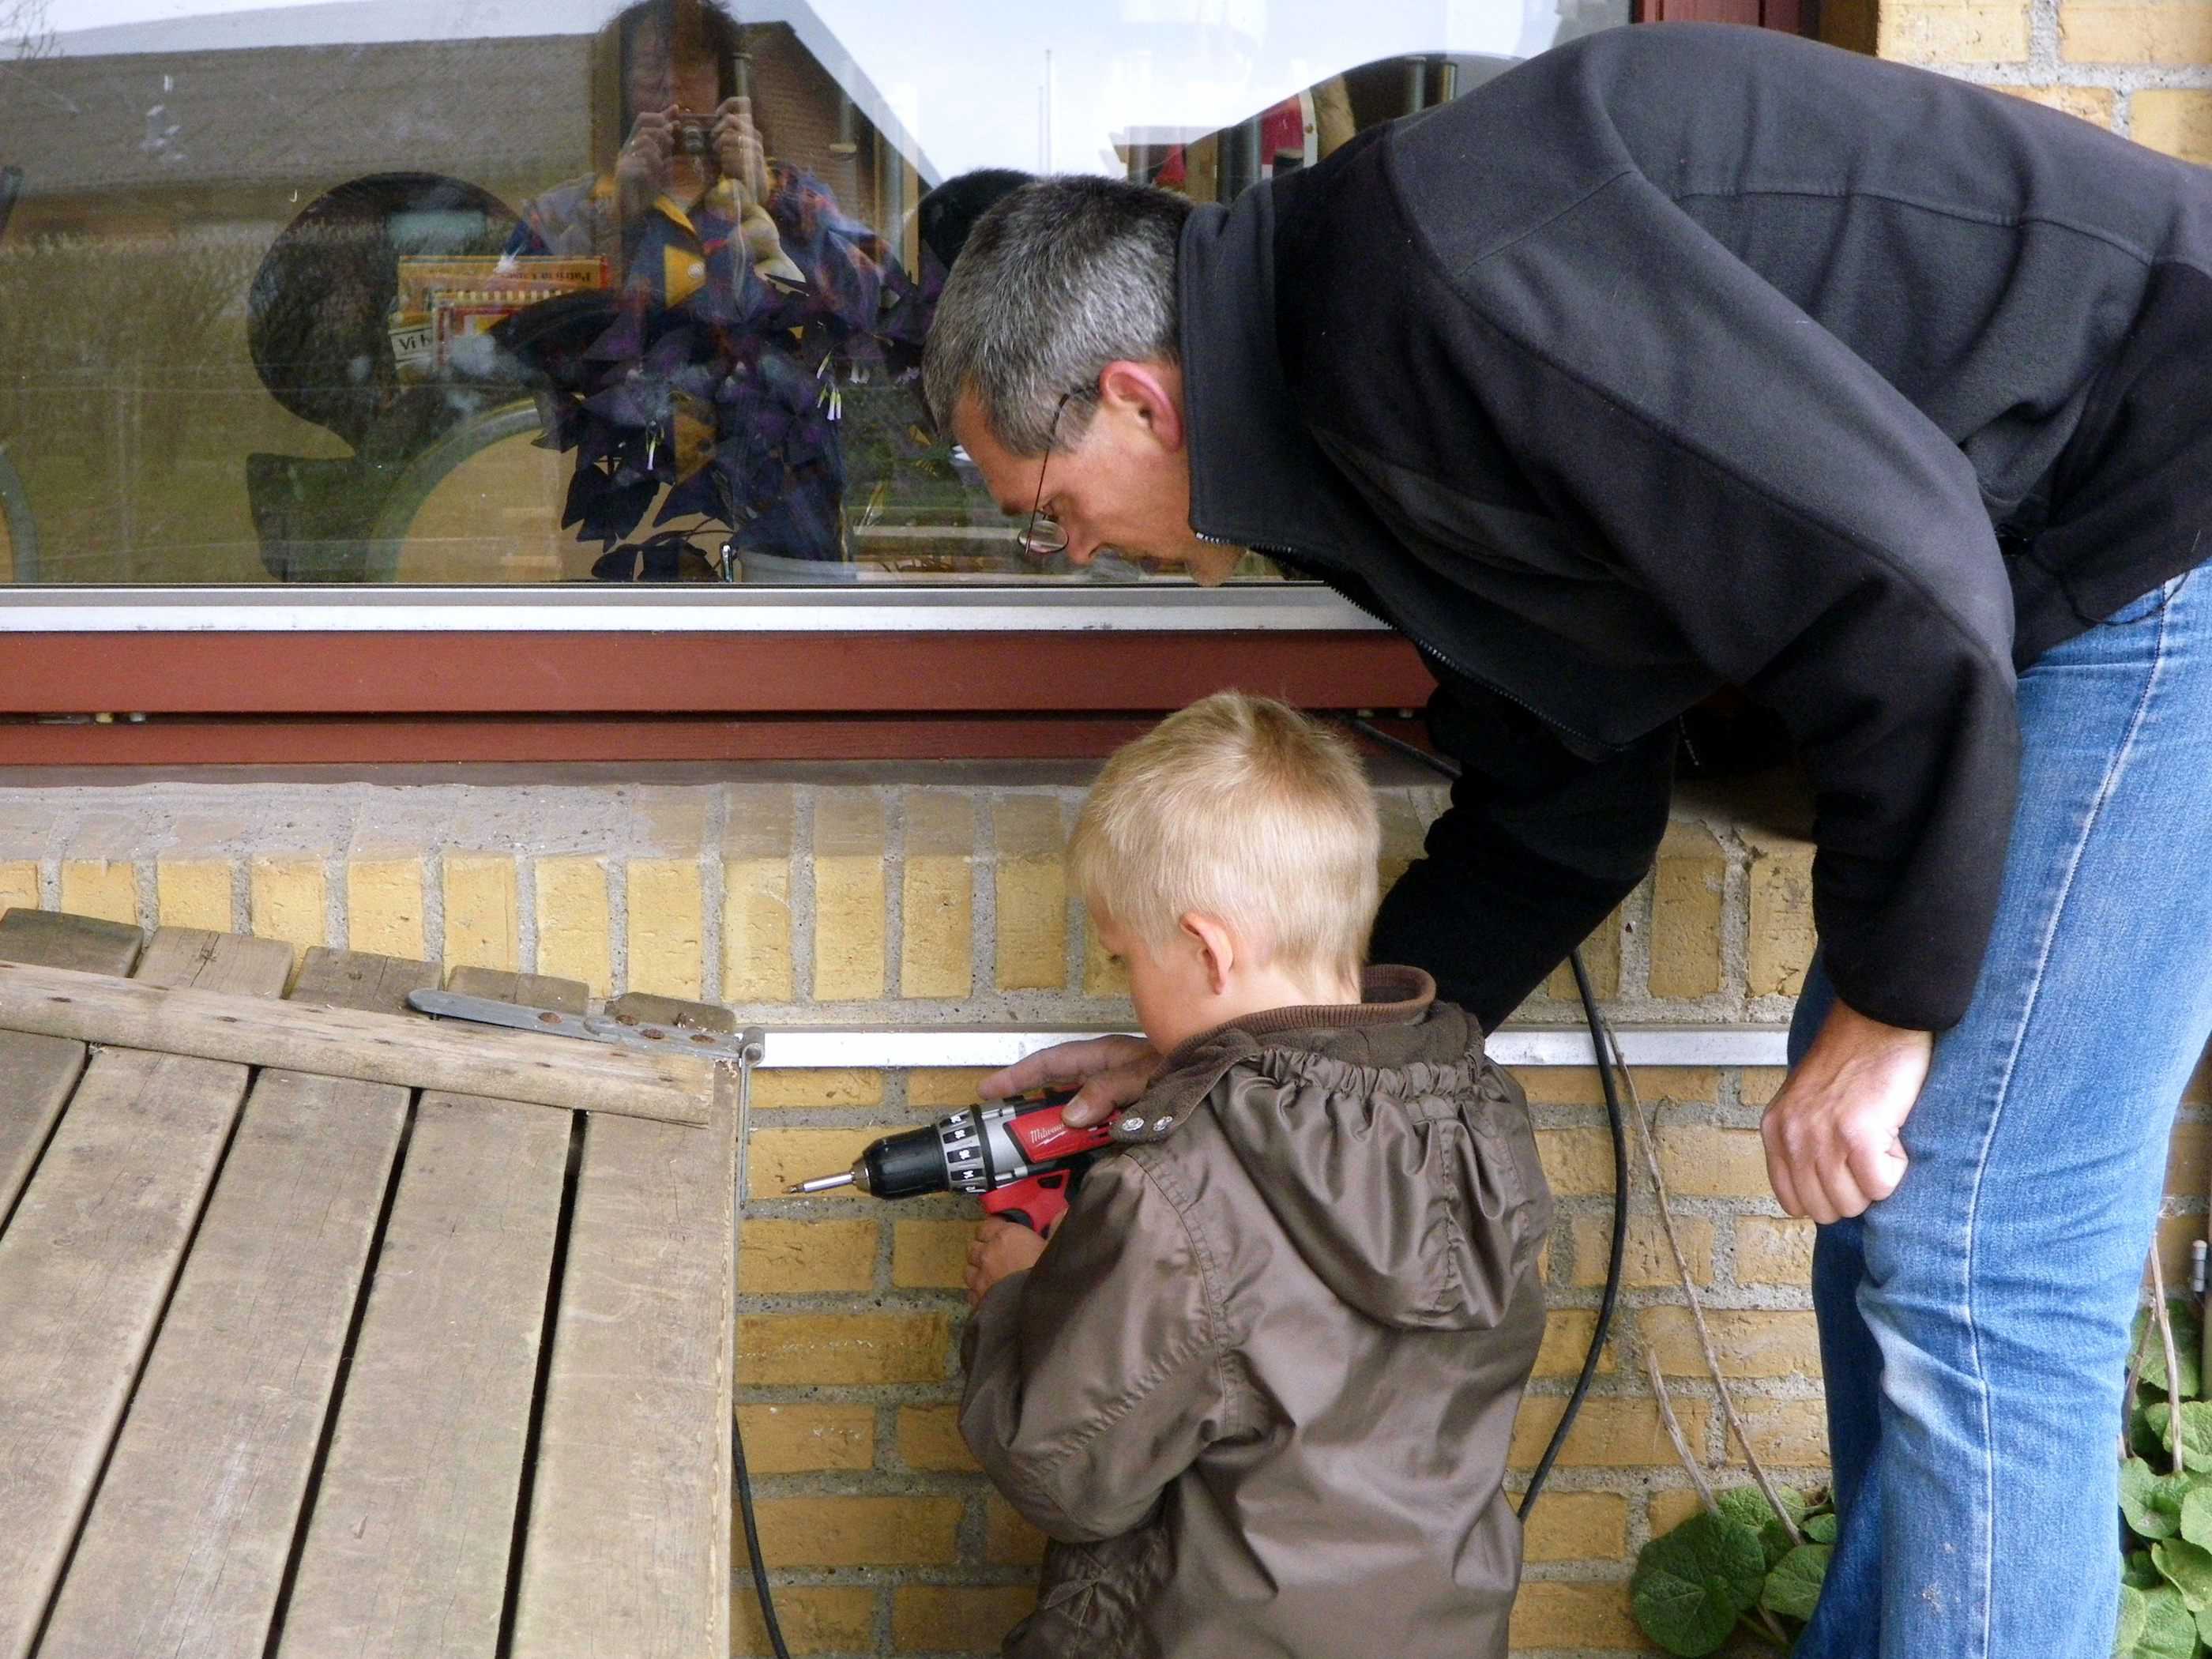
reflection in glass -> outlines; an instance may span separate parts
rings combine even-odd
[[[1225,6],[765,0],[731,15],[698,0],[655,0],[612,16],[606,0],[548,0],[489,12],[423,0],[311,4],[177,0],[0,0],[10,17],[0,70],[0,579],[53,582],[527,582],[604,577],[856,581],[1166,579],[1110,556],[1080,572],[1000,514],[963,458],[932,435],[908,374],[933,296],[966,227],[1005,191],[1037,170],[1111,172],[1212,201],[1322,159],[1358,129],[1464,91],[1514,59],[1626,15],[1626,0],[1240,0]]]

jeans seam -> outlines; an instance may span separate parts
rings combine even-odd
[[[1994,1438],[1990,1389],[1982,1357],[1975,1306],[1976,1264],[1979,1238],[1978,1219],[1990,1154],[2048,966],[2052,940],[2069,902],[2084,850],[2129,762],[2164,671],[2170,604],[2160,607],[2150,668],[2121,742],[2106,769],[2075,846],[2039,945],[2035,968],[1996,1087],[1996,1103],[1978,1153],[1966,1218],[1966,1323],[1982,1419],[1984,1502],[1979,1568],[1984,1587],[1979,1599],[1978,1659],[1988,1659],[1992,1638],[1996,1504]]]

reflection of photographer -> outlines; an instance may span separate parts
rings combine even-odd
[[[679,104],[643,111],[636,118],[615,170],[624,213],[641,213],[659,194],[670,194],[679,202],[696,202],[707,185],[710,155],[722,174],[736,185],[742,198],[757,204],[768,192],[764,155],[750,113],[750,98],[732,95],[705,115],[685,112]]]
[[[556,187],[528,205],[513,252],[606,255],[628,280],[637,258],[688,240],[702,256],[717,233],[736,227],[757,270],[792,284],[804,283],[803,272],[782,255],[775,224],[766,210],[775,190],[760,134],[752,119],[739,25],[711,0],[640,0],[607,25],[594,45],[594,174]],[[666,271],[645,269],[636,275],[672,303]],[[677,273],[676,288],[690,287],[688,269]]]
[[[508,251],[516,254],[604,255],[617,274],[614,315],[574,311],[522,319],[501,337],[569,400],[551,435],[579,457],[567,515],[583,538],[611,545],[632,532],[663,484],[671,487],[656,522],[697,514],[731,526],[739,547],[785,558],[823,562],[842,558],[843,450],[837,430],[839,368],[860,349],[872,354],[882,315],[904,292],[882,244],[868,228],[846,218],[823,185],[793,167],[771,164],[752,114],[739,25],[712,0],[639,0],[603,28],[593,50],[594,173],[554,187],[526,205]]]

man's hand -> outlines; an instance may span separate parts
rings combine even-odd
[[[1034,1266],[1045,1248],[1045,1240],[1024,1225],[992,1216],[982,1220],[969,1249],[965,1277],[968,1306],[974,1310],[994,1285],[1008,1274],[1026,1270]]]
[[[1928,1076],[1933,1048],[1932,1033],[1882,1024],[1838,1002],[1812,1045],[1764,1115],[1761,1128],[1771,1182],[1785,1212],[1826,1224],[1859,1214],[1897,1188],[1907,1169],[1899,1133]]]
[[[1142,1094],[1162,1057],[1140,1036],[1115,1035],[1063,1043],[1035,1053],[981,1081],[978,1092],[987,1100],[998,1100],[1041,1089],[1060,1090],[1080,1085],[1074,1097],[1062,1107],[1062,1120],[1073,1127],[1087,1127],[1101,1122]]]
[[[734,96],[723,100],[716,108],[709,138],[722,175],[735,183],[748,204],[765,205],[769,188],[763,145],[751,118],[750,99]]]
[[[666,187],[674,143],[673,106],[665,110],[641,112],[618,155],[615,169],[621,207],[625,215],[634,215],[647,206]]]

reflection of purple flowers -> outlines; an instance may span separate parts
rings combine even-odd
[[[857,366],[904,380],[916,374],[929,303],[872,232],[840,215],[833,198],[810,179],[783,170],[769,205],[786,255],[806,276],[798,288],[757,272],[737,222],[708,209],[695,213],[697,233],[657,213],[635,231],[625,264],[633,276],[622,290],[567,295],[521,311],[498,327],[499,343],[538,374],[544,446],[576,455],[562,523],[608,548],[634,532],[664,485],[670,489],[654,524],[694,516],[729,526],[742,544],[794,558],[842,558],[838,513],[846,484],[838,380]],[[659,289],[672,249],[704,263],[705,282],[673,306]]]

